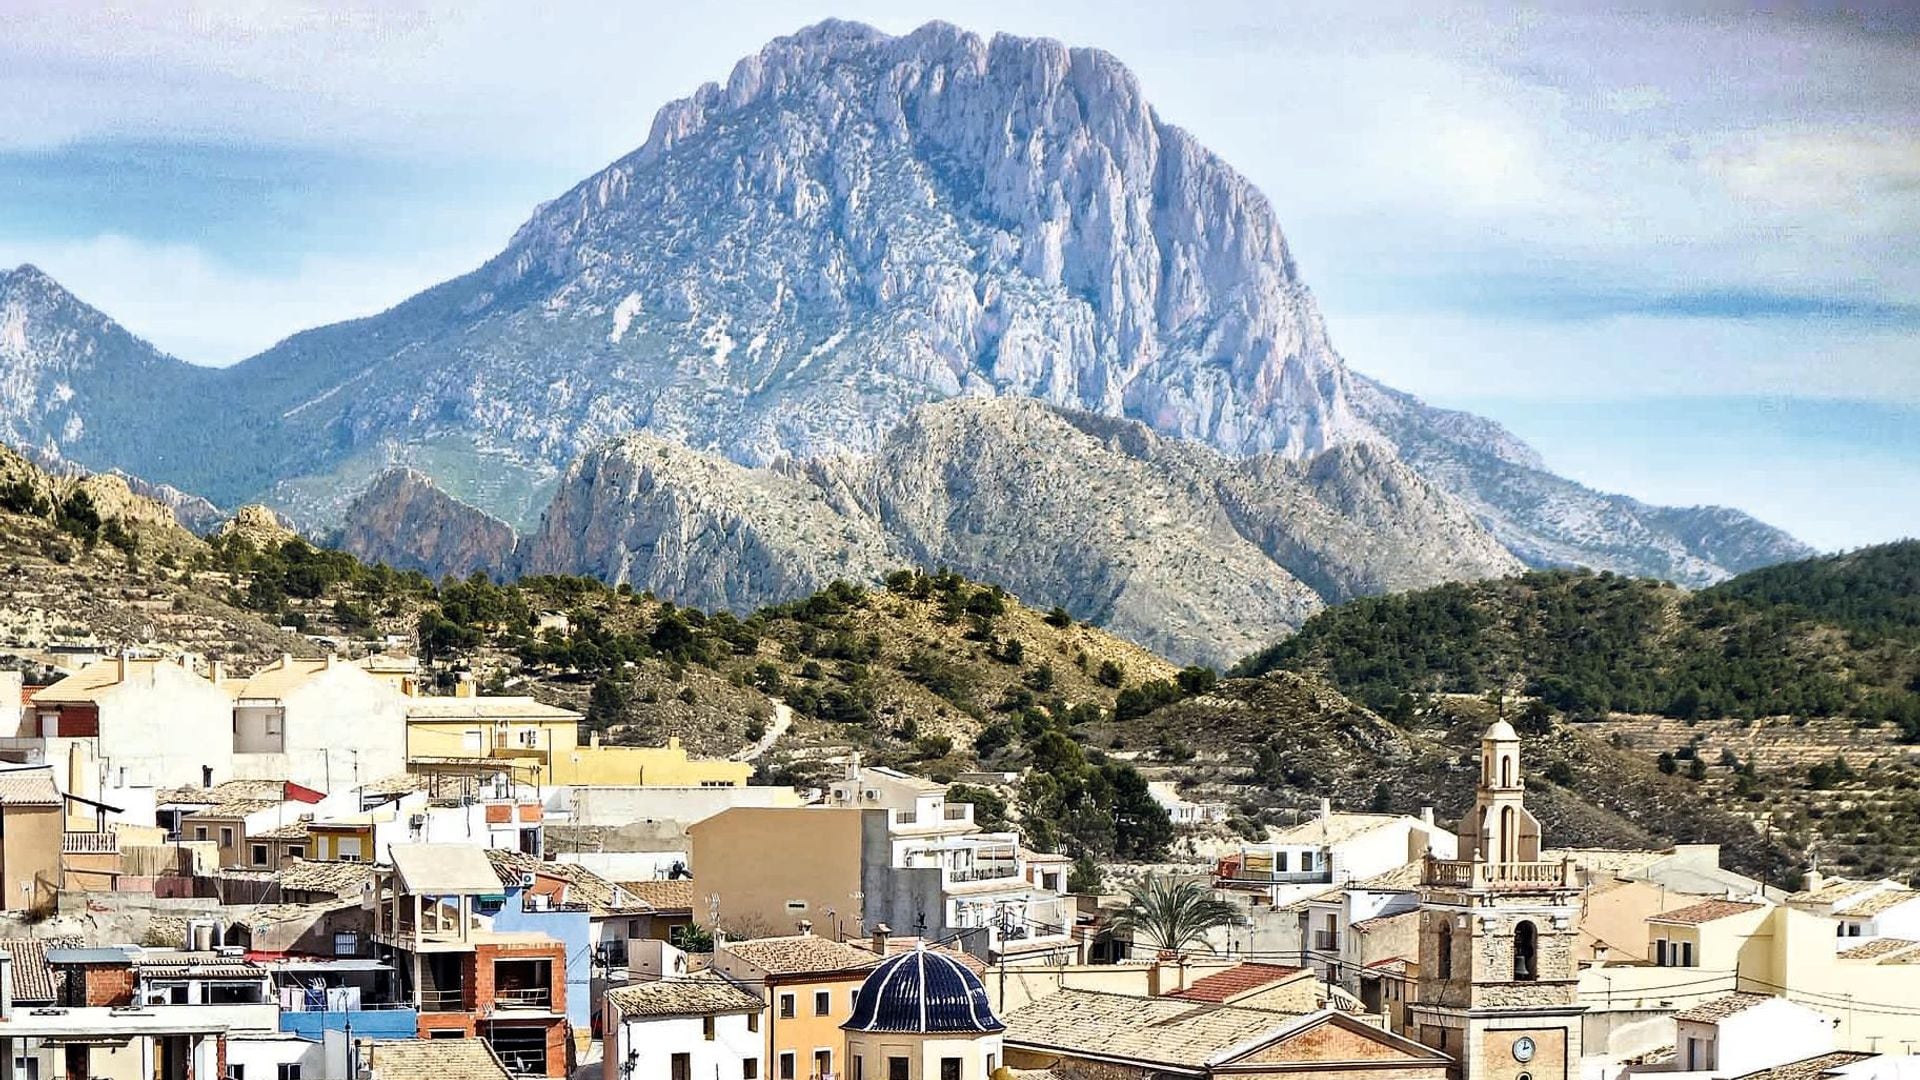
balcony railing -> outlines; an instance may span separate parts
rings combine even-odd
[[[1314,949],[1323,952],[1337,952],[1339,948],[1339,936],[1335,931],[1320,930],[1314,933]]]
[[[1241,871],[1230,876],[1223,876],[1218,879],[1223,885],[1313,884],[1331,883],[1332,873],[1330,868],[1315,870],[1277,871]]]
[[[465,1012],[465,994],[463,990],[422,990],[418,992],[419,1007],[422,1012]]]
[[[495,1052],[510,1074],[517,1077],[544,1076],[547,1068],[546,1055],[542,1051],[522,1050],[502,1050],[495,1046]]]
[[[118,854],[119,848],[117,833],[110,832],[68,832],[63,834],[62,847],[62,854]]]
[[[966,882],[1012,878],[1018,877],[1017,865],[1010,863],[1002,864],[977,864],[971,868],[950,870],[948,877],[951,882]]]
[[[1434,886],[1493,891],[1568,887],[1571,878],[1570,863],[1537,861],[1517,862],[1489,862],[1429,859],[1425,863],[1425,883]]]
[[[944,819],[950,821],[962,821],[970,819],[972,809],[971,804],[953,804],[944,806]]]
[[[504,990],[495,990],[493,1001],[496,1007],[535,1009],[546,1009],[552,1006],[552,990],[547,987]]]

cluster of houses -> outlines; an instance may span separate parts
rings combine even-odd
[[[581,740],[578,714],[522,697],[426,692],[410,659],[280,659],[242,677],[196,661],[125,655],[99,658],[47,684],[7,688],[20,710],[0,753],[0,1080],[502,1080],[598,1073],[600,1080],[1132,1080],[1274,1075],[1365,1080],[1607,1080],[1653,1072],[1719,1080],[1878,1080],[1920,1065],[1920,893],[1900,883],[1812,879],[1792,894],[1723,869],[1712,846],[1649,851],[1551,850],[1526,802],[1520,738],[1503,722],[1486,732],[1475,808],[1456,831],[1423,816],[1322,812],[1220,859],[1208,885],[1242,917],[1171,950],[1117,915],[1118,899],[1068,892],[1069,859],[1024,847],[1018,830],[988,830],[939,783],[853,761],[822,791],[750,785],[751,764]],[[1212,811],[1160,791],[1199,827]]]

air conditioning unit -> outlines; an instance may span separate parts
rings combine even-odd
[[[230,946],[224,945],[216,948],[214,951],[216,956],[231,958],[243,958],[246,952],[245,948],[238,946]]]
[[[533,871],[522,871],[520,875],[519,883],[522,888],[530,888],[536,884],[537,876]]]

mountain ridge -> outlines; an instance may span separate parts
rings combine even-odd
[[[982,37],[939,23],[896,37],[856,24],[831,21],[773,41],[716,82],[658,110],[643,145],[538,208],[492,260],[377,315],[304,331],[226,370],[197,369],[139,343],[93,311],[10,302],[1,290],[0,351],[0,434],[96,469],[119,467],[226,505],[270,499],[312,531],[336,528],[383,462],[415,463],[437,476],[491,474],[512,497],[467,484],[475,508],[508,521],[531,521],[528,492],[547,492],[556,473],[637,430],[750,466],[833,461],[879,451],[919,408],[958,397],[1014,397],[1127,421],[1240,458],[1306,459],[1365,444],[1401,460],[1532,566],[1589,565],[1701,584],[1809,549],[1737,511],[1679,511],[1591,491],[1546,472],[1536,453],[1489,420],[1432,408],[1350,370],[1337,352],[1268,202],[1248,180],[1151,109],[1132,74],[1112,55],[1041,39]],[[400,563],[438,569],[434,552],[382,551]]]

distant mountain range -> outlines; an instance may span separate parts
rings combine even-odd
[[[202,369],[157,352],[29,266],[0,275],[0,436],[97,469],[118,468],[225,505],[264,500],[311,530],[341,529],[354,550],[440,571],[482,566],[591,570],[705,603],[750,607],[897,559],[944,560],[1084,615],[1180,628],[1133,630],[1177,653],[1234,619],[1255,639],[1354,592],[1573,563],[1700,584],[1809,552],[1789,536],[1733,510],[1654,508],[1551,475],[1533,452],[1489,420],[1430,407],[1351,372],[1336,352],[1266,200],[1239,174],[1149,108],[1129,71],[1106,53],[932,24],[904,37],[832,21],[768,44],[729,77],[659,111],[645,145],[538,209],[494,260],[379,315],[307,331],[227,370]],[[742,566],[700,567],[701,550],[741,554]],[[1046,535],[1064,541],[1043,559],[1029,549]],[[1007,399],[999,405],[942,407],[955,399]]]

